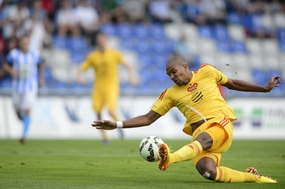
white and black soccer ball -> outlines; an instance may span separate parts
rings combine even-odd
[[[142,140],[139,146],[139,151],[142,158],[149,162],[155,162],[159,160],[159,156],[158,153],[159,147],[161,143],[164,143],[162,139],[156,136],[149,136],[143,139]]]

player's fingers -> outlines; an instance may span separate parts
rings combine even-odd
[[[102,124],[106,122],[103,120],[95,120],[97,121],[93,121],[93,124],[103,125]]]
[[[280,76],[276,76],[274,79],[274,83],[277,84],[281,84]]]
[[[94,123],[92,124],[91,125],[91,126],[96,128],[97,129],[102,129],[104,127],[101,125],[99,125],[95,123],[94,125]]]
[[[273,76],[270,80],[271,83],[275,84],[275,85],[280,83],[280,77],[278,76]]]
[[[104,121],[93,121],[93,123],[91,124],[93,127],[97,127],[102,126],[103,122]]]
[[[273,79],[277,80],[280,80],[280,76],[277,76]]]

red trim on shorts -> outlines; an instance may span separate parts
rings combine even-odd
[[[220,120],[219,124],[224,127],[225,126],[229,123],[229,121],[226,117],[221,121]]]

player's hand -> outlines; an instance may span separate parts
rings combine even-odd
[[[84,81],[82,76],[82,72],[80,70],[77,75],[77,82],[80,84],[84,84]]]
[[[108,120],[97,120],[95,121],[91,124],[91,125],[97,129],[112,130],[117,128],[117,124],[115,122]]]
[[[268,90],[269,91],[271,91],[274,87],[278,87],[281,83],[280,76],[274,76],[271,78],[270,79],[266,87]]]
[[[13,69],[11,69],[10,73],[13,79],[14,78],[19,78],[19,74],[18,74],[17,70]]]
[[[77,77],[77,81],[79,84],[83,84],[84,82],[83,78],[80,76]]]
[[[41,78],[39,81],[39,87],[44,87],[45,86],[45,82],[44,78]]]
[[[133,77],[132,76],[129,80],[129,82],[132,86],[136,86],[137,84],[136,79]]]

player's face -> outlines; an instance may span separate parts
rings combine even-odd
[[[173,63],[168,64],[166,68],[166,71],[168,75],[169,75],[171,79],[176,85],[181,86],[185,85],[189,83],[188,74],[187,76],[187,71],[188,69],[186,64],[184,64],[172,62]]]
[[[98,45],[101,47],[105,47],[107,43],[107,37],[104,35],[99,34],[97,38]]]
[[[21,49],[23,52],[27,52],[29,48],[29,38],[27,37],[25,37],[20,40],[20,44],[19,44]]]

